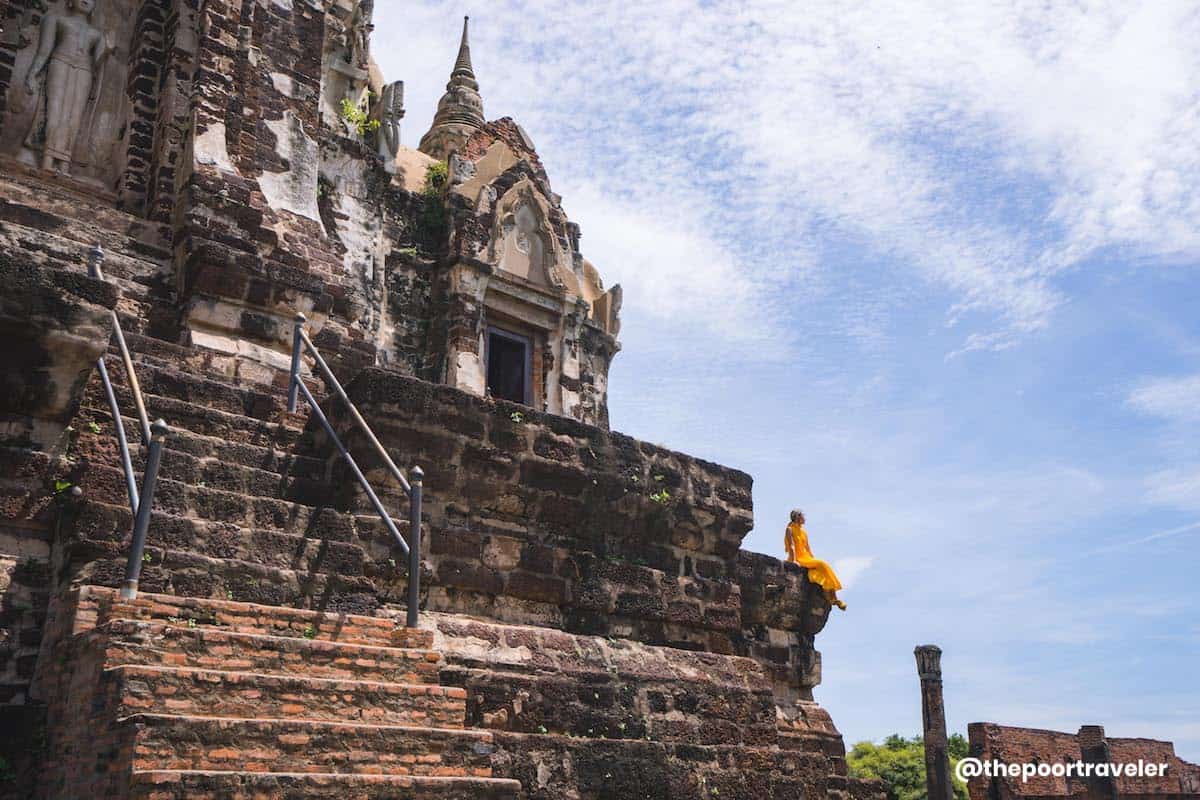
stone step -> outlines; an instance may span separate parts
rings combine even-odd
[[[174,429],[182,428],[196,434],[224,439],[228,441],[291,451],[302,438],[307,415],[284,415],[275,419],[264,419],[207,407],[200,401],[194,402],[148,393],[143,386],[143,396],[150,419],[161,418]],[[109,405],[98,378],[90,383],[83,399],[84,407],[108,413]],[[119,407],[124,414],[132,414],[135,407],[130,393],[124,385],[117,383],[114,388]]]
[[[733,745],[768,747],[776,743],[773,699],[767,687],[752,690],[721,679],[714,673],[693,674],[686,682],[674,674],[669,684],[659,684],[640,676],[627,678],[598,670],[567,675],[535,668],[530,675],[513,671],[495,662],[482,669],[463,670],[458,652],[453,652],[450,664],[440,673],[443,684],[464,686],[472,699],[466,720],[469,726],[526,733],[558,734],[585,739],[636,740],[647,738],[663,742],[686,742],[697,745]],[[627,687],[637,682],[645,694],[630,694]]]
[[[160,475],[184,483],[254,496],[319,498],[328,494],[325,464],[317,459],[302,457],[280,461],[282,466],[295,472],[284,473],[241,464],[236,461],[211,455],[198,456],[181,448],[215,448],[205,441],[199,441],[186,430],[174,429],[164,444]],[[94,463],[102,463],[118,469],[121,465],[118,443],[108,415],[94,409],[83,409],[73,424],[77,430],[74,455],[87,457]],[[130,444],[131,461],[137,475],[144,473],[146,450],[140,446],[140,424],[131,419],[123,419]]]
[[[367,555],[359,544],[332,538],[319,529],[288,533],[274,530],[242,528],[232,524],[202,520],[153,510],[146,541],[147,563],[153,563],[168,551],[195,554],[217,559],[232,558],[274,568],[352,576],[362,576]],[[79,505],[74,530],[74,540],[70,542],[70,558],[76,560],[107,556],[119,556],[127,552],[133,528],[133,515],[128,507],[87,500]],[[332,533],[336,536],[343,532],[334,529]]]
[[[317,774],[180,771],[134,772],[131,797],[135,800],[231,800],[237,798],[253,798],[257,800],[344,800],[349,797],[355,800],[518,800],[522,784],[513,780],[490,778],[449,778],[418,776]]]
[[[164,447],[164,454],[176,453],[188,455],[201,462],[215,461],[248,468],[273,475],[277,481],[286,478],[300,478],[314,482],[326,482],[329,467],[325,459],[296,454],[266,446],[258,446],[195,433],[182,427],[173,427]],[[79,432],[81,450],[92,451],[87,435],[97,436],[94,444],[96,452],[110,453],[108,462],[119,464],[115,434],[111,426],[111,416],[107,408],[82,408],[73,423]],[[132,456],[138,457],[142,448],[140,424],[136,418],[127,415],[122,417]],[[100,429],[93,432],[92,422]]]
[[[229,382],[210,379],[195,373],[145,359],[135,360],[134,367],[143,394],[184,401],[210,409],[264,421],[284,421],[286,417],[286,391],[263,391],[261,384],[251,387],[235,385]],[[109,376],[115,387],[127,387],[127,378],[121,359],[111,352],[105,355]],[[101,409],[108,405],[98,379],[90,384],[84,403]],[[297,415],[291,420],[296,424],[302,424],[303,416]],[[121,408],[134,408],[131,404]]]
[[[228,490],[176,480],[164,470],[160,473],[155,492],[153,508],[164,513],[210,521],[230,523],[244,528],[313,531],[318,524],[339,525],[341,530],[348,530],[353,521],[348,513],[322,506],[323,498],[310,496],[301,501]],[[115,505],[128,505],[128,497],[123,470],[106,463],[89,465],[87,472],[81,476],[79,485],[86,500]],[[393,519],[399,520],[404,509],[392,508]],[[330,514],[342,516],[340,523],[331,518]],[[135,472],[140,484],[141,475]]]
[[[195,357],[204,353],[196,348],[180,344],[155,337],[129,332],[125,332],[126,343],[135,361],[142,359],[154,359],[160,363],[166,365],[190,364]],[[114,340],[110,348],[109,353],[113,354],[117,353]]]
[[[0,200],[0,241],[15,251],[20,251],[36,264],[86,272],[93,246],[99,242],[106,254],[102,268],[105,279],[118,286],[123,295],[137,301],[147,300],[151,291],[150,284],[171,273],[170,252],[126,234],[92,226],[66,226],[54,214],[4,198]]]
[[[777,733],[777,739],[780,749],[798,753],[811,753],[825,758],[829,765],[829,772],[838,775],[847,775],[847,770],[844,749],[840,738],[818,735],[781,727]]]
[[[461,729],[464,725],[466,690],[432,685],[327,679],[212,670],[127,665],[104,669],[102,684],[109,697],[109,707],[118,718],[144,713],[180,714],[192,716],[318,720]]]
[[[136,332],[152,326],[154,319],[173,325],[174,311],[164,307],[160,298],[166,294],[172,271],[169,252],[131,237],[125,233],[69,223],[49,211],[14,202],[0,191],[0,246],[10,252],[18,252],[36,265],[86,274],[93,244],[100,242],[106,253],[103,269],[106,281],[118,288],[121,295],[116,308],[125,332]]]
[[[283,637],[239,632],[221,627],[217,620],[198,620],[194,617],[176,617],[166,621],[112,619],[96,629],[95,635],[103,640],[106,666],[137,665],[247,671],[259,674],[329,679],[437,685],[442,661],[440,653],[426,649],[373,646],[317,639],[318,629],[315,624],[294,636]]]
[[[122,326],[126,342],[136,369],[139,365],[145,365],[149,368],[166,368],[186,371],[196,374],[211,377],[210,367],[213,351],[182,344],[134,332],[138,320],[131,320],[131,325],[127,326],[122,318]],[[107,355],[119,362],[120,354],[113,336]],[[259,390],[270,391],[272,386],[258,386]]]
[[[131,258],[150,260],[165,265],[171,261],[171,227],[116,208],[112,203],[98,200],[91,195],[45,181],[43,172],[7,161],[4,175],[0,182],[0,222],[30,228],[40,237],[52,236],[91,247],[98,242],[109,251]]]
[[[334,613],[373,614],[390,598],[402,606],[406,585],[402,572],[396,574],[394,587],[376,583],[372,578],[321,572],[313,573],[295,570],[274,568],[251,562],[228,558],[217,559],[193,553],[168,550],[151,555],[151,562],[143,565],[140,586],[144,591],[210,600],[222,598],[232,601],[306,609],[320,609]],[[71,580],[78,585],[87,584],[111,588],[120,587],[125,571],[125,554],[73,562],[68,567],[72,572]]]
[[[492,777],[491,758],[495,748],[489,732],[431,728],[267,719],[227,719],[158,715],[136,715],[124,721],[135,730],[134,770],[181,770],[353,774],[414,775],[450,777]]]
[[[328,641],[349,644],[427,650],[432,646],[433,634],[430,630],[398,627],[394,619],[353,614],[345,614],[279,606],[142,592],[136,600],[122,600],[113,589],[90,586],[81,589],[91,601],[100,604],[97,623],[120,619],[165,622],[175,619],[195,619],[200,626],[215,625],[228,632],[278,637],[304,638],[313,641]]]

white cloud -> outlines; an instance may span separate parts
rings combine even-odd
[[[1171,421],[1191,421],[1200,420],[1200,375],[1170,378],[1160,378],[1144,382],[1130,393],[1128,399],[1129,406],[1144,414]]]
[[[869,569],[875,561],[874,557],[868,556],[851,556],[837,559],[832,565],[844,588],[849,589],[853,587],[859,577]]]
[[[1200,466],[1192,466],[1167,469],[1153,474],[1146,479],[1147,495],[1150,502],[1166,506],[1190,510],[1200,510]]]

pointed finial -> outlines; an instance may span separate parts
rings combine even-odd
[[[469,16],[464,16],[463,29],[459,49],[451,77],[452,84],[455,78],[465,79],[464,82],[477,90],[479,86],[476,82],[471,61],[469,39]]]
[[[471,61],[469,38],[469,17],[464,17],[462,34],[459,50],[445,92],[440,101],[431,127],[422,138],[419,147],[420,151],[440,160],[447,160],[471,135],[485,124],[482,101]]]

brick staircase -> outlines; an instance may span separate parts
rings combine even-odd
[[[85,586],[61,599],[53,608],[49,634],[54,643],[37,681],[56,698],[48,724],[59,733],[48,763],[49,797],[213,798],[244,797],[479,798],[497,800],[517,797],[519,782],[492,778],[493,733],[464,730],[466,690],[437,685],[442,656],[430,649],[432,632],[397,628],[390,620],[232,602],[147,594],[132,602],[121,600],[112,589]]]
[[[11,175],[0,203],[0,244],[35,253],[44,265],[83,271],[92,243],[104,245],[106,277],[123,290],[118,310],[150,415],[170,423],[138,601],[117,598],[132,526],[108,405],[96,375],[89,384],[71,434],[69,479],[83,494],[62,506],[55,564],[58,581],[80,587],[52,601],[34,683],[36,695],[48,699],[49,746],[41,790],[44,797],[164,798],[516,798],[520,783],[492,777],[493,733],[465,729],[466,690],[438,685],[443,658],[431,648],[432,632],[404,630],[389,618],[366,616],[379,609],[382,581],[404,583],[403,564],[379,521],[332,508],[325,454],[311,451],[307,407],[289,415],[278,376],[242,360],[158,338],[174,335],[168,279],[170,254],[157,227],[64,190],[35,193]],[[122,412],[132,415],[134,406],[116,350],[106,356]],[[145,459],[137,423],[123,419],[139,477]],[[12,463],[45,461],[13,451]]]
[[[307,408],[288,415],[282,388],[205,378],[204,353],[131,333],[127,336],[149,413],[169,421],[173,432],[166,442],[141,584],[149,591],[370,614],[379,606],[379,581],[405,582],[404,563],[377,517],[356,515],[335,507],[335,490],[327,479],[328,460],[312,449],[311,434],[306,432]],[[76,426],[76,452],[81,458],[78,484],[84,494],[73,510],[72,540],[65,542],[64,559],[77,582],[118,586],[132,522],[112,433],[112,423],[98,381],[89,386]],[[134,408],[115,354],[108,354],[121,408]],[[124,420],[133,447],[140,441],[133,419]],[[134,454],[135,469],[142,469],[141,453]],[[395,508],[397,519],[405,509]]]

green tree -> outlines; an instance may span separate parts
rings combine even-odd
[[[925,778],[924,745],[920,736],[909,739],[894,733],[879,744],[867,741],[856,743],[847,756],[847,763],[851,777],[879,779],[886,783],[888,800],[927,800]],[[954,734],[949,737],[947,748],[952,772],[957,761],[968,754],[967,740],[960,734]],[[956,800],[968,800],[966,785],[952,777]]]

